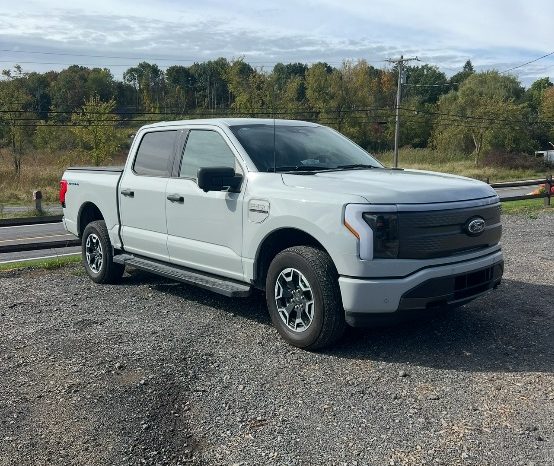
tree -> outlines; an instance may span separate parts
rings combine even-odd
[[[106,102],[101,101],[98,95],[94,95],[85,103],[80,112],[73,114],[72,119],[73,126],[72,129],[75,134],[80,145],[81,151],[88,156],[93,164],[98,166],[110,160],[119,147],[116,131],[117,116],[113,113],[116,104],[113,99]]]
[[[219,108],[223,108],[230,105],[230,96],[227,78],[229,70],[230,64],[225,58],[218,58],[218,59],[201,63],[195,63],[188,68],[195,80],[195,96],[196,106],[204,109],[213,110]]]
[[[539,118],[546,128],[549,139],[552,140],[554,137],[554,87],[549,86],[543,93],[539,110]],[[545,141],[546,144],[549,141]]]
[[[191,108],[194,101],[194,92],[196,84],[196,80],[194,76],[187,67],[179,65],[170,66],[166,71],[167,99],[169,104],[169,108],[178,110],[180,113],[184,113],[190,105]]]
[[[437,69],[437,67],[425,64],[421,66],[407,66],[405,70],[406,74],[406,78],[405,93],[406,97],[413,97],[419,103],[423,104],[436,103],[440,97],[448,91],[448,81],[445,74]]]
[[[266,108],[269,116],[278,104],[275,100],[275,96],[272,88],[267,76],[260,73],[241,60],[235,60],[230,66],[227,71],[227,78],[228,88],[233,98],[232,108],[242,113],[249,113],[253,116],[258,115],[261,109]]]
[[[123,77],[124,81],[134,87],[136,92],[136,103],[137,111],[141,108],[147,111],[158,111],[163,99],[164,83],[164,75],[162,70],[155,64],[151,64],[147,62],[141,62],[135,67],[130,68],[124,72]]]
[[[547,117],[549,104],[547,101],[543,108],[547,95],[550,100],[551,90],[553,85],[548,77],[535,80],[525,92],[525,100],[528,104],[530,112],[530,116],[534,123],[531,129],[531,138],[536,141],[539,147],[546,147],[553,134],[552,130],[552,124],[547,121],[551,118]]]
[[[543,96],[546,90],[552,87],[553,84],[548,77],[544,77],[546,78],[541,78],[533,82],[529,88],[525,92],[525,97],[529,104],[531,109],[534,113],[538,113],[540,107],[541,107]]]
[[[12,158],[14,172],[18,177],[21,172],[23,158],[27,148],[30,144],[31,136],[34,129],[34,123],[33,114],[27,111],[32,102],[32,100],[25,90],[20,72],[16,78],[10,71],[2,73],[8,79],[0,82],[0,133],[9,148]]]
[[[455,74],[451,77],[449,81],[451,86],[453,90],[458,90],[460,85],[470,76],[475,73],[474,68],[470,60],[467,60],[464,65],[461,71]]]
[[[501,149],[509,152],[520,151],[528,151],[533,147],[529,134],[529,126],[528,122],[529,112],[527,104],[520,101],[524,90],[514,77],[501,75],[495,71],[473,74],[463,82],[458,91],[452,91],[440,99],[438,107],[438,117],[435,124],[433,137],[435,145],[442,150],[454,150],[473,154],[477,165],[482,152],[492,149]]]

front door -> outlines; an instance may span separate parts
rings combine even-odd
[[[175,130],[147,132],[142,136],[134,159],[129,161],[119,187],[119,202],[122,228],[121,232],[124,246],[126,251],[162,260],[168,260],[166,217],[166,187],[172,168],[179,132]]]
[[[243,279],[243,272],[241,256],[242,250],[242,207],[243,193],[215,192],[205,192],[197,187],[197,172],[199,168],[217,166],[232,167],[236,170],[242,170],[232,149],[224,133],[215,128],[206,128],[200,129],[191,129],[188,133],[182,154],[178,177],[169,179],[166,190],[166,210],[168,239],[167,243],[170,261],[175,264],[237,279]]]

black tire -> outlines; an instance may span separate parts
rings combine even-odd
[[[113,249],[111,244],[106,226],[104,220],[90,222],[84,230],[82,238],[82,258],[84,267],[88,275],[94,282],[102,284],[110,284],[117,283],[121,278],[125,269],[125,265],[114,263],[113,258]],[[101,264],[89,264],[87,257],[87,241],[90,237],[91,243],[99,242],[101,247]],[[97,266],[98,270],[92,270]]]
[[[277,255],[270,264],[266,280],[266,300],[272,321],[281,336],[289,343],[297,347],[310,350],[322,349],[337,341],[342,335],[346,326],[338,281],[338,276],[335,266],[327,253],[317,248],[306,246],[296,246],[284,250]],[[311,295],[314,303],[313,318],[307,327],[302,331],[296,331],[290,328],[281,316],[278,310],[275,294],[277,280],[282,272],[290,268],[296,269],[303,275],[311,289]]]

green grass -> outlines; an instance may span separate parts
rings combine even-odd
[[[40,259],[0,264],[0,272],[9,271],[19,269],[40,269],[51,270],[60,268],[70,264],[78,263],[82,260],[80,255],[56,257],[45,259]]]
[[[44,211],[41,214],[34,209],[29,209],[24,211],[10,212],[3,212],[1,204],[0,206],[0,219],[26,218],[29,217],[41,217],[45,216],[58,215],[58,212],[54,212]]]
[[[552,206],[546,207],[544,203],[544,199],[525,199],[527,200],[514,201],[502,202],[502,213],[510,215],[511,214],[524,214],[528,215],[535,218],[537,214],[542,211],[554,212],[554,201],[552,201]]]

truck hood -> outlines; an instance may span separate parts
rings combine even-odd
[[[301,175],[286,173],[282,175],[284,184],[292,187],[322,191],[329,194],[349,194],[361,196],[370,203],[383,204],[412,204],[459,201],[477,199],[495,196],[496,192],[487,184],[470,178],[441,173],[416,170],[377,169],[322,172],[317,174]]]

